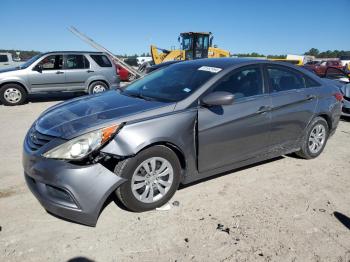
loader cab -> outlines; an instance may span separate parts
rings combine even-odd
[[[185,60],[190,60],[203,58],[207,58],[208,56],[208,50],[210,45],[211,47],[212,38],[211,33],[205,33],[187,32],[185,33],[181,33],[179,39],[181,42],[182,49],[185,53]]]

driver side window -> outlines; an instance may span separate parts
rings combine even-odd
[[[63,63],[63,56],[61,55],[51,55],[44,58],[39,62],[37,66],[41,66],[42,68],[42,70],[57,70],[62,69]]]
[[[214,88],[213,92],[220,91],[224,91],[232,93],[235,97],[235,100],[242,98],[249,97],[261,94],[263,94],[263,84],[261,71],[259,67],[253,67],[245,69],[236,72],[226,77]]]

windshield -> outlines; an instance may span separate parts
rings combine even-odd
[[[19,68],[23,69],[28,67],[32,64],[39,58],[42,56],[43,56],[43,54],[39,54],[32,57],[32,58],[28,60],[24,63],[19,66]]]
[[[177,102],[186,98],[217,73],[222,70],[220,68],[216,68],[194,65],[183,63],[179,63],[158,70],[132,83],[124,90],[122,94],[140,97],[144,99],[148,99],[167,102]]]

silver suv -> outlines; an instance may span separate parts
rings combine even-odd
[[[90,94],[101,92],[119,87],[119,78],[116,72],[116,68],[106,54],[99,52],[85,52],[65,51],[63,52],[52,52],[40,54],[32,58],[25,63],[17,67],[0,70],[0,101],[5,105],[16,105],[24,103],[27,99],[28,94],[63,91],[79,92],[83,91]]]

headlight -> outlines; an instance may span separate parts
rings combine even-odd
[[[82,135],[71,140],[43,154],[44,157],[48,158],[63,159],[76,160],[81,159],[100,147],[104,144],[115,134],[118,129],[119,125],[114,125],[109,127],[98,130]]]

